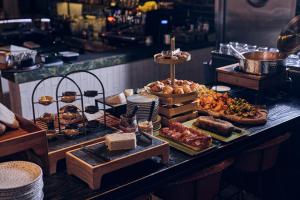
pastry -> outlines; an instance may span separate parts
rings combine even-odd
[[[174,90],[171,86],[167,86],[163,88],[163,94],[172,94]]]
[[[174,90],[174,94],[184,94],[184,91],[182,87],[175,87]]]
[[[11,128],[19,128],[19,123],[16,118],[15,114],[6,107],[1,103],[0,104],[0,122],[1,122],[7,126]]]
[[[72,120],[76,118],[77,116],[77,114],[76,113],[68,112],[64,112],[66,113],[62,113],[62,118],[65,120]]]
[[[67,103],[71,103],[75,101],[76,100],[76,96],[62,96],[61,99],[62,102]]]
[[[41,116],[41,121],[45,122],[46,123],[52,122],[54,119],[54,115],[50,113],[44,113],[42,117]]]
[[[183,89],[184,93],[191,93],[192,91],[189,85],[185,84],[187,85],[183,85]]]

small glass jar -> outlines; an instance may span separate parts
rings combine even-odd
[[[137,130],[137,122],[136,115],[132,117],[127,116],[129,115],[123,114],[120,117],[120,124],[119,126],[122,131],[127,132],[136,132]]]
[[[138,123],[138,128],[139,132],[145,133],[151,135],[153,135],[153,125],[152,121],[147,121],[149,120],[141,119],[143,120],[139,120]]]

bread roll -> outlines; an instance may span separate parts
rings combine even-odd
[[[0,122],[1,122],[7,126],[13,128],[19,128],[19,123],[16,119],[15,114],[2,104],[0,102]]]
[[[191,93],[192,91],[190,86],[188,85],[184,85],[183,88],[184,92],[187,93]]]
[[[163,88],[163,94],[172,94],[174,90],[171,86],[167,86]]]
[[[182,87],[175,87],[174,89],[174,93],[177,94],[184,94],[184,91]]]
[[[193,91],[198,91],[200,89],[199,84],[195,83],[193,83],[190,85],[190,89]]]

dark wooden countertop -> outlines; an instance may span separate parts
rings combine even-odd
[[[217,148],[205,153],[193,157],[171,148],[170,155],[170,162],[166,165],[162,165],[154,160],[148,160],[120,170],[104,176],[102,180],[102,189],[94,191],[90,190],[86,184],[74,176],[70,176],[64,171],[59,172],[55,175],[44,178],[44,187],[45,199],[123,199],[130,199],[145,192],[149,192],[154,190],[164,184],[168,182],[179,178],[194,171],[202,169],[227,158],[233,157],[242,151],[263,142],[292,129],[300,122],[300,99],[294,98],[286,98],[286,99],[274,102],[269,99],[267,107],[269,111],[268,122],[264,125],[248,128],[251,134],[231,143],[222,144]]]

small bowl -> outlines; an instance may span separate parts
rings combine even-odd
[[[77,113],[78,111],[78,107],[77,107],[73,105],[69,105],[65,106],[60,109],[61,111],[61,113],[69,112],[73,113]]]
[[[61,99],[62,102],[67,103],[71,103],[75,101],[76,100],[76,96],[62,96]]]
[[[41,104],[46,106],[51,104],[55,101],[53,101],[53,97],[49,96],[41,96],[38,101],[40,105]]]
[[[89,97],[96,97],[98,95],[98,91],[94,90],[87,90],[89,91],[84,91],[84,96]]]
[[[67,92],[63,92],[62,95],[63,96],[76,96],[76,92],[74,91],[65,91]]]
[[[98,112],[99,110],[97,106],[86,106],[85,108],[85,112],[90,114],[94,114]]]

